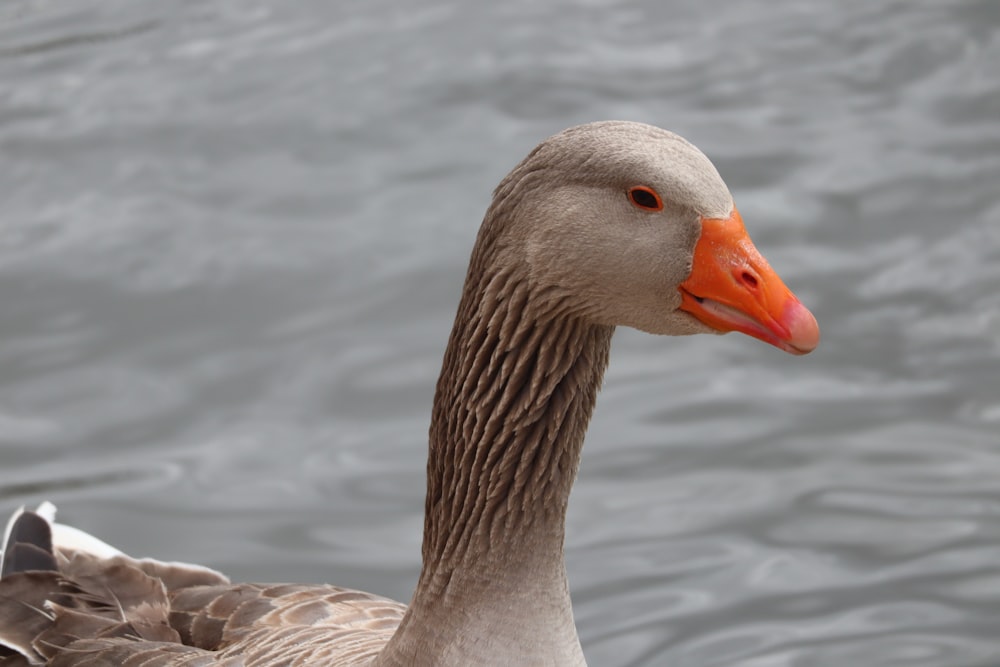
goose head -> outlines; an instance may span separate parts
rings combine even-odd
[[[489,238],[496,261],[521,263],[537,300],[558,304],[559,312],[601,325],[623,325],[658,334],[678,335],[740,331],[794,354],[807,354],[819,344],[818,322],[786,286],[751,242],[729,191],[715,167],[703,153],[682,137],[660,128],[633,122],[607,121],[570,128],[541,143],[498,187],[480,239]]]

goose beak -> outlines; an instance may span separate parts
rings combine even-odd
[[[793,294],[754,246],[747,233],[739,213],[735,208],[728,219],[702,219],[702,232],[694,251],[692,273],[680,286],[682,297],[681,309],[718,332],[739,331],[764,341],[792,354],[807,354],[817,347],[820,338],[819,327],[814,316]]]

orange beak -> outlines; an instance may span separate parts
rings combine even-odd
[[[682,302],[680,308],[719,332],[739,331],[764,341],[793,354],[807,354],[817,347],[820,337],[817,321],[786,286],[751,242],[736,208],[728,219],[702,219],[702,234],[695,248],[691,276],[681,284]]]

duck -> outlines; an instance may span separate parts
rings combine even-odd
[[[333,585],[235,583],[208,567],[132,557],[80,529],[57,523],[52,504],[13,513],[5,534],[0,569],[0,665],[98,666],[127,665],[246,667],[306,666],[449,667],[530,665],[579,666],[586,664],[573,616],[564,553],[566,511],[588,424],[608,362],[612,335],[619,325],[659,335],[741,332],[796,356],[814,351],[821,337],[816,319],[785,284],[752,243],[730,191],[712,162],[695,146],[674,132],[633,121],[600,121],[569,128],[542,141],[496,187],[476,238],[434,397],[429,434],[422,568],[410,604]]]

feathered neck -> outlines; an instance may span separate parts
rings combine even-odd
[[[588,423],[607,362],[613,327],[594,326],[567,316],[559,297],[532,288],[523,264],[502,262],[513,255],[493,246],[501,243],[491,231],[488,218],[477,242],[438,383],[431,420],[422,572],[414,597],[400,628],[375,665],[528,664],[554,659],[558,664],[584,664],[573,620],[563,556],[566,509]]]

